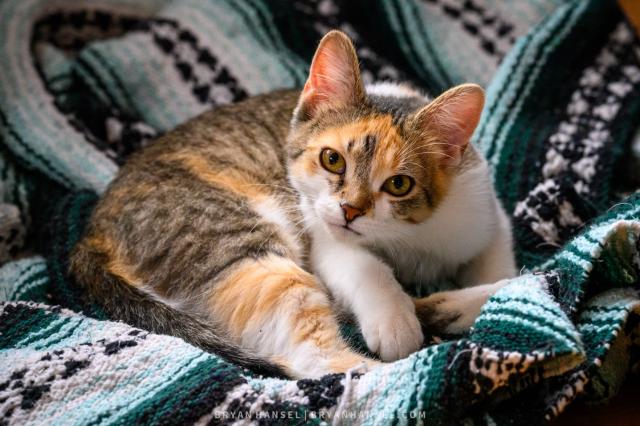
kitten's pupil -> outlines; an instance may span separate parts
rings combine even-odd
[[[393,179],[393,184],[396,189],[399,189],[403,187],[404,180],[403,179],[401,176],[395,176]]]
[[[329,161],[331,165],[335,165],[339,160],[339,156],[337,153],[333,152],[329,155]]]

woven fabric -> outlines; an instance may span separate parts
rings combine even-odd
[[[216,423],[220,422],[378,424],[387,422],[445,424],[456,422],[503,424],[534,423],[555,417],[576,398],[603,403],[616,394],[626,376],[640,367],[640,194],[620,195],[617,169],[640,116],[640,43],[614,3],[600,0],[499,2],[487,0],[273,1],[250,0],[232,1],[108,0],[90,3],[67,0],[3,0],[0,7],[0,251],[0,424],[51,423]],[[155,335],[109,320],[99,306],[91,305],[66,273],[69,251],[79,238],[95,202],[129,154],[177,124],[205,110],[277,88],[302,86],[316,41],[329,28],[342,28],[356,41],[365,79],[405,79],[433,95],[458,82],[473,81],[488,84],[486,110],[472,141],[488,159],[499,196],[513,217],[516,251],[523,273],[491,298],[468,335],[425,347],[407,358],[378,369],[297,381],[259,377],[172,337]]]

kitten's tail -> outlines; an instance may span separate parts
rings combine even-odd
[[[110,317],[157,334],[169,335],[180,338],[193,345],[224,358],[228,361],[263,375],[286,377],[287,375],[281,367],[252,353],[246,349],[240,347],[231,342],[226,333],[221,330],[213,323],[206,322],[192,315],[174,308],[107,272],[102,266],[104,260],[102,256],[78,245],[70,257],[70,272],[82,287],[88,291],[91,301],[103,307]]]

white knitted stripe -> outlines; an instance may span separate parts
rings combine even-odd
[[[620,228],[627,229],[640,237],[640,222],[631,220],[622,220],[614,218],[610,220],[592,228],[587,235],[593,240],[597,241],[597,244],[581,236],[577,238],[577,245],[573,240],[559,254],[543,263],[538,269],[543,270],[549,269],[559,259],[566,259],[582,267],[586,273],[591,271],[593,265],[590,261],[578,257],[568,249],[574,246],[580,250],[585,256],[600,255],[602,249],[601,246],[606,243],[610,236],[619,231]],[[622,213],[617,217],[633,217],[640,212],[640,205],[638,207]]]
[[[518,300],[511,299],[506,297],[502,297],[489,300],[483,307],[483,315],[490,313],[499,314],[504,310],[512,310],[524,313],[533,318],[534,322],[537,319],[550,322],[557,326],[571,336],[574,341],[578,342],[581,339],[579,334],[573,327],[567,327],[571,322],[558,307],[550,304],[548,298],[545,305],[538,305],[535,299],[528,303]],[[552,312],[548,309],[551,305],[555,308]]]

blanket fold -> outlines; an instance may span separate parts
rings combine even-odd
[[[0,61],[7,66],[0,75],[0,369],[0,424],[51,423],[232,423],[239,420],[258,423],[414,424],[531,424],[555,418],[575,399],[604,403],[617,393],[626,376],[640,367],[640,194],[621,194],[619,168],[640,115],[640,41],[614,2],[595,0],[509,2],[429,0],[344,1],[340,0],[236,1],[107,0],[89,3],[66,0],[5,0],[0,3]],[[489,160],[498,194],[513,218],[516,252],[523,271],[487,302],[469,335],[428,346],[405,359],[374,370],[295,381],[261,377],[169,336],[160,336],[109,320],[100,307],[90,304],[67,273],[69,251],[81,235],[95,202],[128,155],[179,123],[207,109],[277,88],[302,86],[315,42],[330,28],[342,28],[356,41],[365,79],[403,78],[434,96],[451,85],[466,81],[488,83],[486,109],[472,141]]]

